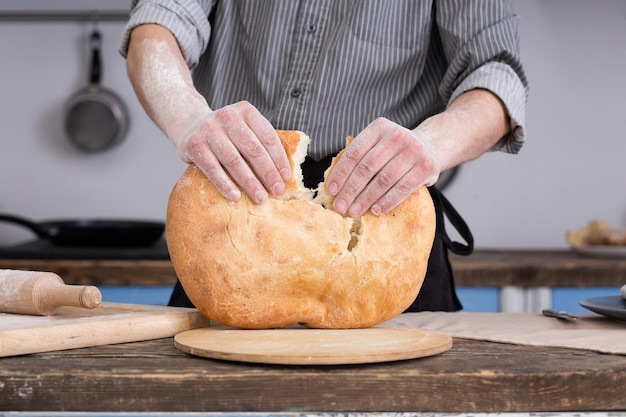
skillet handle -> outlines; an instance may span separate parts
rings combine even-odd
[[[93,30],[93,31],[90,37],[90,43],[92,54],[91,66],[90,75],[90,84],[94,86],[99,85],[101,78],[101,59],[100,55],[101,37],[101,33],[97,30]]]
[[[45,228],[38,224],[34,222],[18,216],[4,214],[0,214],[0,221],[3,221],[18,224],[26,227],[32,231],[36,234],[41,238],[48,238],[49,234]]]

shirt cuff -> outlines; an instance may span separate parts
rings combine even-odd
[[[453,101],[460,95],[467,91],[479,88],[488,90],[498,96],[503,103],[510,119],[511,129],[509,133],[502,138],[492,147],[490,151],[502,151],[515,154],[519,152],[525,140],[525,115],[527,96],[527,89],[513,69],[509,66],[500,62],[490,62],[483,65],[466,77],[452,94],[449,103]]]
[[[162,26],[170,31],[176,39],[189,68],[193,68],[198,64],[200,57],[208,45],[211,29],[208,19],[209,10],[203,10],[203,6],[199,5],[197,1],[185,0],[150,0],[141,2],[131,10],[129,20],[123,32],[119,52],[126,58],[131,33],[134,28],[143,24],[156,24]]]

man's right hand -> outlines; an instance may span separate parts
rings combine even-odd
[[[148,115],[174,144],[183,160],[196,165],[229,201],[239,200],[242,190],[251,200],[259,204],[265,201],[269,194],[278,195],[284,191],[284,183],[291,175],[290,163],[272,124],[249,102],[240,102],[212,111],[204,98],[194,87],[190,72],[175,38],[167,29],[158,25],[148,24],[136,27],[132,32],[127,55],[127,71],[138,98]]]
[[[283,194],[285,187],[284,181],[290,178],[291,168],[283,147],[273,127],[254,106],[247,102],[242,101],[211,112],[200,120],[191,123],[189,134],[179,140],[176,145],[181,158],[187,162],[195,164],[208,178],[225,198],[231,201],[237,201],[241,196],[240,189],[255,203],[260,204],[267,200],[268,194],[277,195]]]

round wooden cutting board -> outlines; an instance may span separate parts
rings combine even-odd
[[[411,359],[435,355],[448,350],[452,347],[452,338],[444,334],[430,330],[405,328],[374,328],[341,330],[327,329],[293,328],[262,330],[241,330],[224,327],[209,327],[182,332],[175,336],[175,345],[179,350],[197,356],[225,360],[272,364],[303,365],[325,365],[371,363]]]

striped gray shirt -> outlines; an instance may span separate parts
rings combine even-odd
[[[312,139],[308,154],[317,159],[344,148],[346,135],[355,135],[376,118],[382,116],[411,129],[428,117],[443,110],[448,103],[467,90],[480,87],[492,91],[504,102],[511,119],[512,132],[500,140],[494,149],[514,153],[520,149],[524,139],[524,117],[528,85],[519,58],[518,20],[509,2],[496,0],[361,0],[317,0],[305,1],[283,0],[135,0],[120,49],[124,55],[132,27],[146,23],[156,23],[169,29],[177,39],[188,65],[193,71],[195,85],[214,109],[243,100],[251,102],[277,129],[295,129],[305,131]]]

